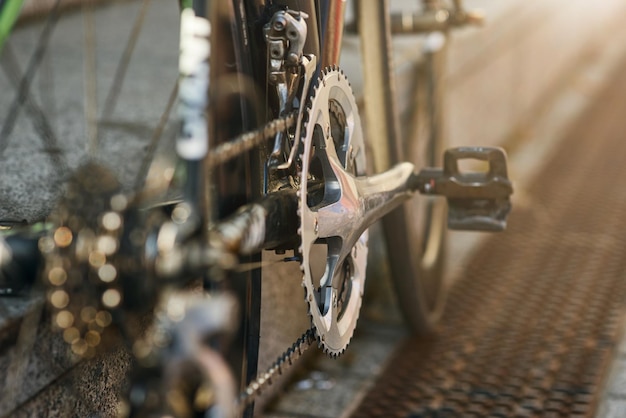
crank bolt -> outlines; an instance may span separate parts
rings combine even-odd
[[[286,24],[285,18],[279,17],[274,21],[273,28],[273,29],[277,31],[281,31],[285,28]]]

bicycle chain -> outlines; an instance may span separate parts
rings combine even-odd
[[[283,117],[277,118],[267,123],[262,127],[255,130],[246,132],[219,146],[209,152],[208,159],[209,167],[214,167],[222,164],[250,150],[263,144],[264,141],[289,128],[296,125],[298,113],[293,112]]]
[[[294,361],[302,355],[317,340],[314,328],[310,328],[299,338],[293,344],[293,345],[280,355],[277,359],[265,372],[261,374],[253,381],[246,388],[240,395],[239,400],[239,406],[242,410],[249,404],[253,402],[266,388],[272,385],[274,377],[283,373],[288,367],[292,366]]]
[[[255,130],[246,132],[218,146],[209,152],[208,159],[209,167],[214,167],[222,164],[250,150],[263,144],[264,141],[275,136],[278,133],[295,126],[297,121],[298,113],[299,112],[295,111],[285,116],[271,120],[262,127]],[[339,119],[340,123],[346,124],[345,116],[340,112],[334,112]],[[331,111],[339,105],[331,102]]]
[[[297,122],[298,112],[293,112],[283,117],[277,118],[267,123],[263,127],[244,133],[217,147],[209,152],[209,167],[216,167],[262,144],[266,140],[273,137],[278,133],[294,126]],[[297,359],[317,341],[315,328],[311,327],[304,333],[268,367],[266,371],[258,375],[256,379],[249,383],[245,390],[241,392],[238,402],[241,410],[254,401],[266,389],[273,384],[273,380],[277,375],[281,375],[288,368],[292,366]],[[341,112],[333,112],[339,119],[339,123],[346,123],[345,118]],[[337,107],[335,103],[331,103],[331,107]]]
[[[269,138],[273,137],[278,133],[296,125],[298,113],[293,112],[283,117],[277,118],[267,123],[262,127],[252,131],[246,132],[218,146],[209,152],[208,161],[209,167],[216,167],[260,145]],[[251,403],[267,388],[272,384],[275,377],[282,374],[287,368],[293,365],[294,361],[302,355],[316,340],[314,328],[310,328],[276,359],[266,371],[258,375],[256,379],[249,383],[246,389],[240,393],[238,403],[241,410]]]

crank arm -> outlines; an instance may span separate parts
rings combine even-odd
[[[297,248],[299,237],[297,230],[298,220],[298,198],[295,189],[287,189],[267,195],[257,202],[242,206],[235,214],[217,223],[210,229],[209,247],[203,250],[197,248],[186,257],[187,268],[205,268],[215,264],[218,260],[222,263],[226,260],[226,256],[251,254],[263,250],[284,250]],[[383,173],[369,177],[355,177],[339,166],[343,174],[344,199],[326,207],[319,211],[318,224],[318,236],[338,236],[337,230],[343,236],[358,237],[368,227],[387,213],[411,197],[414,191],[410,189],[414,166],[409,163],[402,163]],[[357,200],[352,204],[346,202],[353,198]],[[228,265],[221,265],[228,270]]]
[[[343,169],[337,160],[329,159],[341,191],[339,200],[329,205],[314,209],[312,219],[317,239],[324,239],[338,236],[342,238],[344,251],[348,252],[365,229],[408,199],[417,191],[425,194],[446,196],[448,203],[448,227],[452,229],[480,231],[501,231],[505,229],[507,216],[511,208],[509,197],[512,193],[512,185],[507,176],[506,155],[501,148],[464,147],[451,149],[445,152],[443,169],[427,168],[415,174],[413,164],[402,163],[383,173],[369,177],[354,177]],[[462,172],[458,166],[458,161],[466,159],[478,160],[489,165],[485,172]],[[340,259],[346,254],[340,254]]]
[[[510,199],[513,189],[507,175],[506,154],[501,148],[476,147],[451,148],[444,153],[444,168],[426,168],[417,173],[413,164],[406,162],[399,164],[387,171],[373,176],[356,177],[344,169],[339,161],[334,158],[328,160],[337,179],[333,189],[338,199],[332,203],[312,208],[301,222],[310,222],[316,239],[341,238],[343,251],[339,255],[339,262],[345,257],[365,230],[375,222],[419,192],[424,194],[446,196],[448,203],[448,225],[450,229],[481,231],[503,231],[506,227],[506,220],[511,208]],[[212,229],[209,250],[214,257],[204,257],[205,261],[223,258],[223,254],[249,254],[266,249],[282,250],[296,248],[298,237],[297,229],[298,219],[297,215],[298,201],[295,189],[287,189],[266,196],[258,202],[243,207],[231,217],[218,223]],[[459,161],[468,159],[479,160],[489,166],[485,172],[464,172],[459,169]]]
[[[313,228],[317,239],[330,239],[338,236],[343,240],[342,249],[336,265],[340,265],[344,258],[350,251],[363,232],[375,222],[410,198],[414,192],[411,188],[411,180],[414,174],[414,165],[407,162],[399,164],[384,172],[373,176],[361,177],[355,177],[350,173],[344,170],[339,161],[334,159],[329,159],[339,183],[339,187],[341,191],[339,200],[326,206],[311,209],[312,219],[304,219],[303,222],[313,222]]]

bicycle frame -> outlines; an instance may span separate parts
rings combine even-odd
[[[390,171],[392,161],[401,161],[401,143],[402,135],[399,128],[399,118],[395,103],[395,80],[392,66],[391,41],[392,29],[389,0],[380,2],[361,2],[357,14],[359,21],[368,22],[367,27],[361,25],[360,31],[365,78],[365,96],[369,142],[374,150],[375,172],[382,172],[381,177],[366,180],[379,185],[386,184],[386,188],[378,188],[374,193],[381,193],[381,202],[386,202],[363,217],[366,221],[356,229],[362,229],[409,197],[417,189],[426,193],[447,189],[434,187],[438,178],[444,183],[448,181],[448,173],[441,176],[429,170],[421,177],[412,175],[413,167],[401,167]],[[233,4],[214,2],[213,17],[225,16],[224,22],[239,22],[234,29],[220,22],[214,22],[214,28],[218,29],[216,44],[223,45],[240,42],[251,52],[230,58],[230,62],[236,61],[242,72],[236,75],[242,88],[251,85],[246,79],[252,80],[258,89],[268,88],[268,76],[265,61],[266,46],[260,34],[260,22],[267,22],[271,14],[285,8],[289,8],[305,13],[308,18],[308,31],[304,45],[303,53],[322,57],[318,66],[318,73],[325,64],[336,65],[339,61],[345,6],[345,2],[340,0],[317,1],[313,0],[306,1],[284,0],[267,4],[264,0],[240,1]],[[431,109],[431,139],[441,137],[441,90],[437,78],[441,68],[441,58],[445,50],[445,42],[429,52],[429,98]],[[239,95],[238,104],[244,116],[244,130],[256,126],[251,120],[270,120],[279,116],[275,102],[260,103],[249,99],[253,94],[236,91]],[[445,32],[451,24],[438,18],[407,29],[411,31],[420,30]],[[217,172],[213,181],[221,191],[240,186],[241,182],[233,186],[224,174]],[[479,152],[460,151],[450,157],[450,164],[456,164],[456,160],[464,157],[492,159]],[[224,71],[228,76],[228,68],[220,69],[226,60],[222,57],[212,56],[211,75]],[[212,132],[217,145],[233,138],[232,131],[225,135],[214,125]],[[251,202],[253,196],[259,196],[260,188],[247,182],[249,186],[247,191],[242,191]],[[219,219],[241,205],[232,205],[224,211],[224,206],[218,208],[215,219]],[[458,194],[456,202],[474,203],[464,190]],[[504,225],[500,221],[478,225],[485,228],[501,229]],[[279,208],[266,198],[265,202],[269,204],[268,213],[277,212]],[[251,155],[247,161],[262,163],[259,155]],[[259,242],[258,250],[267,249],[267,245]],[[437,154],[439,150],[429,149],[430,156]],[[218,83],[212,82],[210,88],[219,89]],[[221,97],[214,90],[210,97]],[[364,201],[372,200],[372,196],[363,196]],[[434,2],[428,2],[426,6],[437,7]],[[222,119],[218,118],[226,126],[232,125]],[[249,110],[256,105],[261,111]],[[253,282],[260,288],[260,279]],[[485,185],[492,180],[484,180]]]
[[[218,165],[212,165],[211,152],[242,134],[285,115],[278,114],[277,99],[268,92],[268,68],[264,65],[268,48],[260,33],[259,23],[268,21],[268,14],[286,7],[306,13],[309,20],[304,52],[318,60],[317,74],[322,68],[339,64],[344,26],[345,0],[276,1],[268,6],[264,0],[212,1],[199,0],[182,2],[181,106],[182,128],[177,149],[187,175],[183,185],[182,209],[189,210],[182,222],[163,216],[148,226],[158,231],[127,251],[131,253],[160,246],[137,265],[137,271],[154,273],[150,285],[154,294],[161,290],[158,286],[189,279],[183,276],[202,276],[206,290],[221,290],[227,285],[244,305],[244,325],[237,336],[242,351],[249,355],[249,359],[234,354],[235,370],[242,370],[241,382],[245,385],[257,378],[257,364],[254,360],[258,355],[261,280],[259,268],[239,275],[234,266],[224,267],[207,256],[213,249],[220,256],[228,256],[254,264],[260,262],[262,250],[294,250],[294,259],[304,260],[297,242],[299,221],[298,210],[308,203],[297,202],[297,186],[266,192],[266,186],[259,181],[267,171],[267,143],[257,148],[251,148]],[[416,173],[414,164],[404,163],[391,168],[392,162],[401,158],[398,144],[402,137],[395,102],[395,81],[391,61],[391,19],[388,0],[362,2],[357,13],[359,21],[369,23],[360,27],[365,76],[365,98],[369,131],[368,138],[374,150],[376,176],[357,175],[343,166],[339,167],[337,176],[345,183],[357,202],[345,218],[337,217],[321,229],[342,225],[340,238],[357,239],[367,227],[419,191],[434,194],[438,193],[473,202],[475,197],[451,180],[452,174],[435,170]],[[508,197],[511,183],[500,178],[501,170],[487,176],[477,195],[483,200]],[[194,65],[188,66],[187,48],[203,51],[207,48],[209,27],[207,21],[197,22],[196,17],[213,17],[211,44],[224,47],[190,58]],[[166,257],[173,253],[180,265],[174,273],[158,271],[158,262],[162,252]],[[260,223],[276,229],[264,228],[261,240],[248,247],[241,245],[242,239]],[[298,73],[303,98],[312,100],[310,79],[318,78],[307,71]],[[220,102],[209,113],[214,118],[207,121],[206,101],[193,95],[209,89],[209,102]],[[439,109],[439,91],[433,74],[431,81],[431,106]],[[438,109],[433,116],[431,135],[441,135]],[[137,207],[115,209],[120,221],[126,215],[135,216]],[[480,159],[484,153],[459,152],[448,159],[452,167],[458,158],[470,154]],[[168,233],[167,247],[164,251],[154,237],[164,231]],[[311,343],[314,335],[312,328],[301,338]],[[237,276],[245,280],[219,281],[226,275]],[[57,230],[73,233],[60,220]],[[263,214],[255,219],[250,215],[260,207]],[[302,169],[302,184],[307,182],[307,171]],[[348,79],[342,75],[345,88],[350,93]],[[306,107],[303,99],[296,105],[300,111]],[[306,200],[306,189],[302,185],[299,190]],[[346,349],[348,340],[333,355]],[[189,35],[188,30],[192,25],[198,31]],[[437,73],[433,58],[431,74]],[[293,177],[301,175],[291,166]],[[215,241],[228,244],[213,247]],[[358,220],[352,223],[343,221],[349,218]],[[232,228],[240,235],[233,238]],[[252,408],[247,408],[246,415],[252,414]]]

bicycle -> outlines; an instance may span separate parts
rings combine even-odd
[[[443,170],[427,168],[415,173],[416,167],[435,165],[442,148],[439,70],[445,42],[435,39],[430,51],[430,133],[426,142],[425,160],[402,164],[404,154],[394,97],[389,40],[393,30],[440,32],[478,19],[463,10],[459,1],[449,5],[427,0],[422,13],[391,19],[387,2],[361,2],[356,14],[369,24],[360,31],[364,43],[376,45],[364,50],[368,138],[373,144],[376,175],[367,176],[366,146],[358,109],[347,76],[338,66],[343,27],[344,1],[248,1],[234,2],[181,2],[181,50],[178,94],[181,127],[176,144],[180,195],[173,200],[162,197],[174,171],[153,165],[144,191],[124,192],[111,171],[94,162],[78,170],[43,232],[14,228],[3,242],[5,290],[17,291],[25,276],[34,276],[32,261],[43,252],[42,269],[53,321],[77,356],[93,356],[109,329],[118,326],[140,365],[125,405],[130,416],[166,411],[179,416],[211,410],[226,417],[236,413],[233,407],[249,417],[253,412],[253,400],[285,366],[315,342],[330,356],[343,354],[353,334],[361,305],[367,250],[367,227],[382,217],[400,305],[412,330],[431,333],[444,305],[445,287],[441,285],[445,205],[430,201],[400,207],[416,192],[448,197],[448,225],[456,229],[503,230],[510,207],[511,185],[507,177],[505,155],[501,149],[464,148],[447,151]],[[301,264],[306,302],[312,325],[266,372],[257,373],[261,274],[268,265],[261,259],[261,251],[270,251]],[[184,288],[196,283],[216,298],[173,296],[162,303],[157,325],[145,337],[137,321],[151,311],[166,288]],[[489,165],[486,172],[462,172],[457,163],[464,159],[480,159]],[[241,371],[239,403],[235,408],[234,380],[216,351],[228,357],[231,370]],[[236,324],[232,299],[222,294],[226,288],[237,297],[245,322]],[[34,107],[27,97],[29,80],[22,78],[17,102]],[[142,186],[147,164],[142,164],[135,185]],[[423,215],[424,222],[413,222],[413,214]],[[86,105],[95,119],[94,102]],[[89,136],[96,145],[98,135],[92,131]],[[228,334],[235,342],[226,350]],[[157,396],[174,392],[173,399]]]

